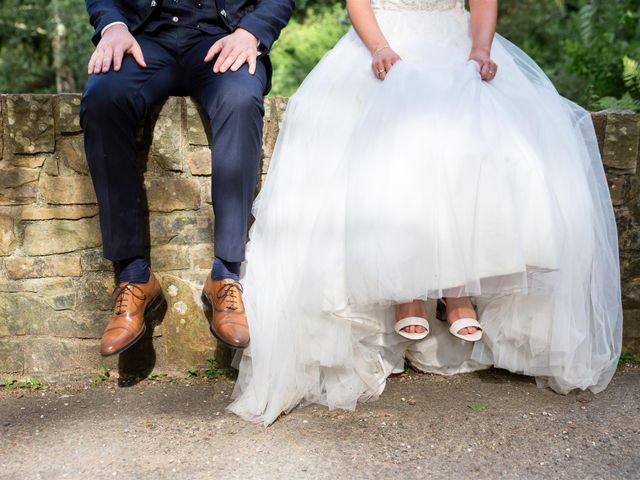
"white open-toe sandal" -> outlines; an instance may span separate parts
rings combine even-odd
[[[471,342],[475,342],[481,339],[483,334],[481,325],[475,318],[461,318],[451,324],[448,331],[454,336],[463,340]],[[446,312],[446,303],[442,300],[438,300],[436,316],[440,321],[447,321]],[[474,327],[478,330],[471,334],[459,334],[458,332],[463,329],[470,327]]]
[[[425,338],[429,333],[429,324],[427,320],[423,318],[419,317],[415,317],[407,317],[400,320],[396,321],[394,328],[396,333],[408,339],[413,340],[421,340]],[[424,327],[425,331],[421,333],[411,333],[401,330],[409,326],[420,326]]]

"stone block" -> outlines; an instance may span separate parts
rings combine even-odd
[[[151,211],[169,212],[179,210],[194,210],[200,208],[200,185],[198,181],[194,179],[178,177],[170,177],[164,178],[157,177],[145,179],[145,184],[149,209]]]
[[[607,119],[607,112],[605,111],[591,113],[591,116],[593,123],[598,143],[600,153],[602,156],[604,149],[604,141],[606,129]]]
[[[46,154],[38,154],[36,155],[15,155],[9,158],[9,163],[15,167],[21,167],[30,169],[34,169],[41,168],[49,156]]]
[[[150,216],[149,223],[150,238],[152,245],[160,245],[169,243],[178,244],[212,242],[213,234],[212,215],[180,211],[181,212],[163,213],[155,213]]]
[[[38,290],[38,296],[51,308],[56,311],[69,310],[75,310],[77,301],[78,285],[82,286],[82,283],[78,284],[75,279],[67,278],[62,278],[48,279],[51,281],[44,282],[44,276],[41,280],[43,287]]]
[[[615,210],[619,239],[619,246],[621,251],[632,250],[640,250],[640,226],[636,217],[631,209],[627,207],[619,207]]]
[[[18,217],[22,220],[40,220],[61,219],[78,220],[76,219],[95,217],[98,213],[98,206],[93,206],[75,205],[74,206],[42,207],[32,206],[24,207],[20,212]]]
[[[211,150],[207,147],[191,147],[187,153],[187,160],[191,174],[194,175],[211,175]]]
[[[59,164],[65,165],[67,167],[72,171],[84,175],[89,175],[89,171],[84,148],[84,141],[82,135],[76,135],[70,136],[59,137],[57,144],[57,155],[59,159]]]
[[[150,151],[150,155],[163,169],[171,171],[182,171],[182,107],[183,99],[180,97],[170,97],[163,105],[155,121],[152,136],[152,141]]]
[[[640,310],[636,309],[625,309],[623,315],[623,334],[624,344],[627,340],[634,339],[640,341]],[[640,349],[636,351],[640,354]]]
[[[609,190],[611,196],[612,204],[615,206],[619,206],[625,203],[627,199],[628,183],[625,178],[626,176],[620,176],[607,174],[607,179]]]
[[[213,242],[209,243],[197,245],[193,245],[190,251],[192,264],[191,268],[194,269],[210,270],[212,268],[212,264],[214,256],[214,247]]]
[[[640,115],[629,112],[617,112],[608,114],[603,147],[603,161],[606,166],[622,173],[636,174],[638,156],[638,148],[640,140]]]
[[[0,170],[0,189],[15,188],[23,186],[37,181],[41,172],[37,169],[16,167],[11,169]]]
[[[69,371],[77,374],[83,372],[98,372],[103,361],[99,353],[99,343],[94,340],[83,340],[63,338],[49,338],[27,339],[23,342],[25,365],[25,371],[31,372],[35,374],[58,373]]]
[[[82,131],[80,124],[80,112],[81,94],[59,94],[57,97],[57,112],[56,125],[58,133],[73,133]]]
[[[39,299],[36,294],[18,292],[14,293],[8,293],[4,292],[0,294],[0,336],[43,335],[48,334],[48,324],[51,314],[55,312]]]
[[[42,170],[46,175],[53,176],[57,176],[59,173],[59,169],[57,157],[54,154],[46,159],[44,164]]]
[[[164,338],[167,355],[167,361],[174,367],[188,368],[197,365],[206,365],[207,358],[214,358],[216,344],[208,329],[208,323],[204,315],[201,302],[195,298],[194,292],[189,284],[176,276],[166,274],[161,276],[161,281],[167,302],[167,311],[162,324],[162,333]]]
[[[192,246],[186,245],[162,245],[160,246],[152,247],[150,254],[151,268],[155,271],[163,271],[182,270],[189,269],[191,265],[189,251]]]
[[[622,298],[625,309],[632,308],[636,308],[640,309],[640,278],[636,277],[632,277],[628,278],[625,278],[622,284]]]
[[[86,176],[75,176],[53,177],[46,176],[41,179],[41,190],[44,198],[47,203],[52,204],[64,205],[69,204],[93,204],[97,203],[96,194],[90,177]]]
[[[212,205],[212,196],[211,183],[209,179],[207,179],[201,183],[201,198],[203,203],[208,205]]]
[[[62,220],[40,221],[27,224],[25,228],[22,248],[24,253],[31,256],[47,255],[71,252],[82,249],[96,247],[101,245],[101,238],[98,217],[86,219],[72,220]]]
[[[5,96],[0,95],[0,163],[3,159],[4,145],[4,129],[6,106],[5,107],[6,100]]]
[[[46,257],[12,257],[5,260],[5,267],[8,278],[13,279],[37,278],[48,277],[77,277],[82,275],[79,256],[48,256]]]
[[[38,186],[39,169],[16,167],[4,170],[0,170],[0,205],[16,205],[34,203],[36,200]]]
[[[14,230],[14,226],[12,218],[8,215],[0,214],[0,256],[5,256],[10,255],[14,252],[16,245],[16,239]]]
[[[11,95],[6,97],[6,119],[11,153],[32,153],[53,152],[55,148],[55,142],[53,108],[54,96],[44,95]]]
[[[24,369],[24,355],[22,345],[19,339],[15,340],[4,338],[0,340],[0,374],[21,374]]]
[[[111,261],[104,258],[101,247],[96,249],[88,249],[82,252],[80,256],[81,260],[81,264],[83,271],[88,272],[98,271],[113,272],[113,265]]]
[[[210,125],[206,114],[197,103],[195,103],[190,97],[186,101],[187,133],[187,142],[191,145],[210,146],[211,132]]]
[[[110,311],[113,307],[114,298],[113,297],[113,292],[116,285],[113,272],[91,272],[84,275],[82,279],[82,288],[78,289],[77,302],[77,310],[90,312],[94,311]]]
[[[286,108],[287,103],[287,99],[283,97],[267,97],[265,100],[265,111],[263,133],[263,143],[262,152],[263,158],[270,158],[273,154],[274,149]],[[263,166],[263,172],[267,171]]]

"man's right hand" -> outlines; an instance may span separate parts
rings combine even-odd
[[[90,59],[88,66],[88,74],[107,73],[113,64],[114,71],[119,71],[125,54],[131,54],[140,67],[146,67],[142,51],[138,43],[126,26],[118,24],[110,27],[106,30]]]

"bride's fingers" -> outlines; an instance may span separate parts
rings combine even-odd
[[[481,66],[480,72],[482,80],[487,80],[489,76],[490,68],[489,62],[483,62]]]
[[[374,74],[375,77],[381,80],[385,79],[384,78],[384,74],[386,73],[386,70],[384,66],[381,61],[377,61],[373,63],[372,64],[372,70]]]

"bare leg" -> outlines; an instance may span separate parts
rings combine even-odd
[[[472,318],[477,319],[477,316],[469,297],[445,297],[446,307],[447,323],[452,324],[456,321],[462,318]],[[468,327],[460,330],[458,333],[462,335],[472,334],[477,331],[477,327]]]
[[[426,302],[422,300],[414,300],[412,303],[397,304],[395,313],[396,317],[396,321],[409,317],[418,317],[426,319],[427,318],[426,307]],[[425,332],[425,327],[418,325],[411,325],[401,329],[408,333],[416,333],[420,334]]]

